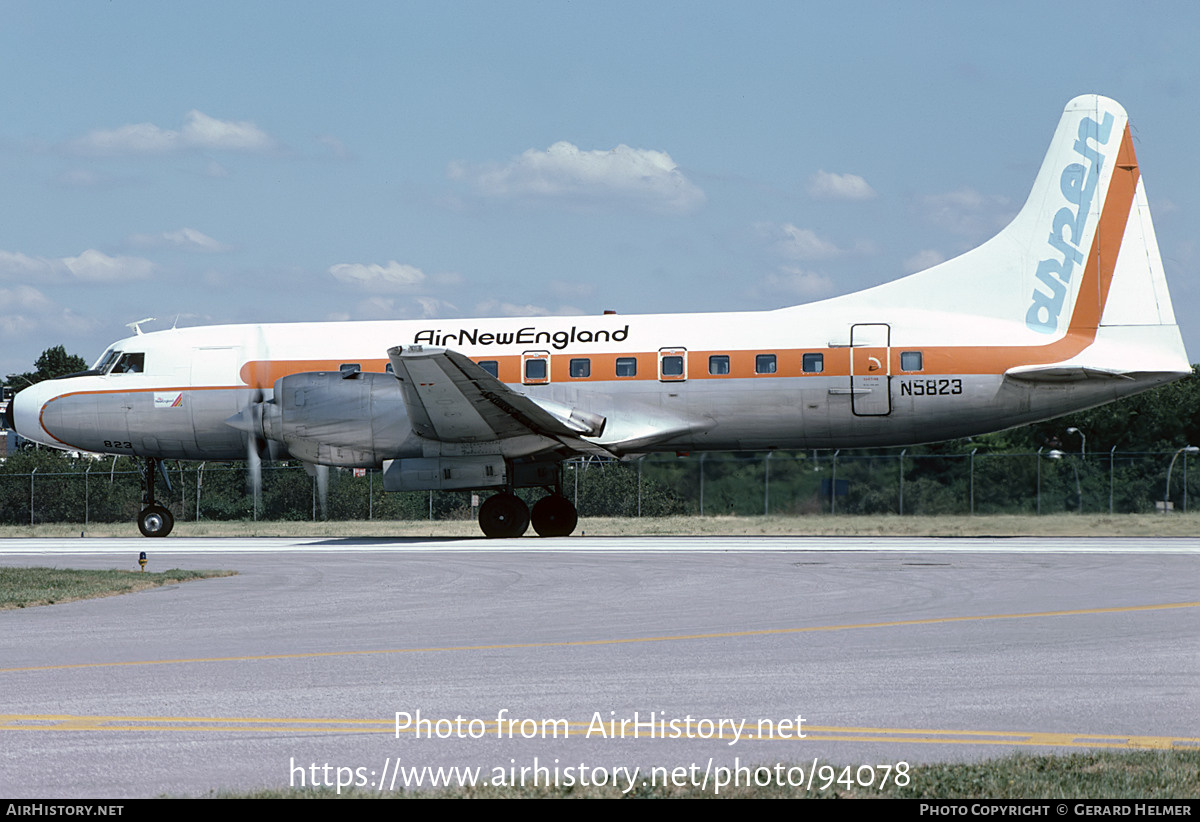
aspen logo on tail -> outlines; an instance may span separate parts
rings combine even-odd
[[[1048,293],[1034,287],[1032,301],[1026,315],[1026,325],[1031,330],[1045,334],[1056,333],[1075,266],[1084,262],[1083,246],[1088,217],[1104,165],[1105,155],[1101,150],[1110,140],[1114,119],[1112,113],[1106,112],[1100,124],[1090,117],[1082,119],[1073,149],[1088,164],[1072,163],[1064,167],[1060,180],[1061,191],[1068,203],[1055,214],[1048,242],[1055,254],[1039,262],[1035,277],[1048,289]]]

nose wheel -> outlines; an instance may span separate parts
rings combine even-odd
[[[144,474],[145,490],[143,500],[144,506],[138,516],[138,527],[142,535],[146,537],[165,537],[172,531],[174,523],[173,516],[168,509],[155,503],[154,492],[155,479],[158,471],[158,460],[154,458],[146,458],[146,465]]]
[[[166,537],[171,531],[174,524],[173,516],[167,508],[155,504],[142,509],[138,517],[138,527],[143,536],[150,537]]]

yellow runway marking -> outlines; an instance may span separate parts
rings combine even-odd
[[[884,622],[772,629],[649,637],[518,643],[349,651],[335,651],[239,656],[103,662],[5,668],[0,668],[0,674],[35,671],[224,662],[236,662],[421,653],[575,647],[735,638],[945,624],[961,622],[973,622],[1141,612],[1200,607],[1200,601],[1040,612],[947,617]]]
[[[902,742],[920,744],[939,744],[1064,747],[1085,748],[1192,750],[1200,748],[1200,738],[1188,737],[1111,734],[1106,735],[1053,732],[1029,732],[865,727],[804,726],[804,739],[798,739],[792,734],[757,736],[755,727],[748,722],[738,743],[787,741],[805,743],[835,741],[877,742]],[[0,714],[0,731],[42,731],[271,733],[396,734],[394,720],[295,718],[135,716],[85,716],[58,714]],[[561,721],[558,726],[558,738],[602,737],[597,723]],[[484,738],[522,738],[518,724],[483,721]],[[605,722],[603,737],[610,741],[621,739],[620,726]],[[704,738],[734,742],[734,735],[714,733]],[[677,740],[660,735],[653,738],[643,730],[639,738],[668,742]],[[550,730],[539,725],[537,737],[554,738]],[[634,740],[632,730],[626,729],[625,739]],[[400,732],[409,737],[415,731],[407,730]]]

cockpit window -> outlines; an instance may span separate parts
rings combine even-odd
[[[109,348],[102,356],[93,367],[94,370],[102,374],[107,373],[115,361],[120,356],[121,352]]]
[[[113,369],[113,373],[140,373],[144,371],[144,353],[126,353],[120,357]]]

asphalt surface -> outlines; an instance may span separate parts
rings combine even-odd
[[[396,791],[423,768],[480,768],[480,779],[593,781],[603,772],[623,785],[673,777],[717,788],[721,766],[769,765],[776,777],[820,786],[832,763],[877,766],[854,774],[863,783],[907,762],[973,760],[1025,751],[1200,746],[1200,539],[638,538],[575,537],[557,540],[189,539],[6,540],[0,543],[0,564],[135,569],[138,551],[149,551],[149,568],[230,568],[239,574],[124,596],[0,612],[0,797],[135,797],[344,782]]]

